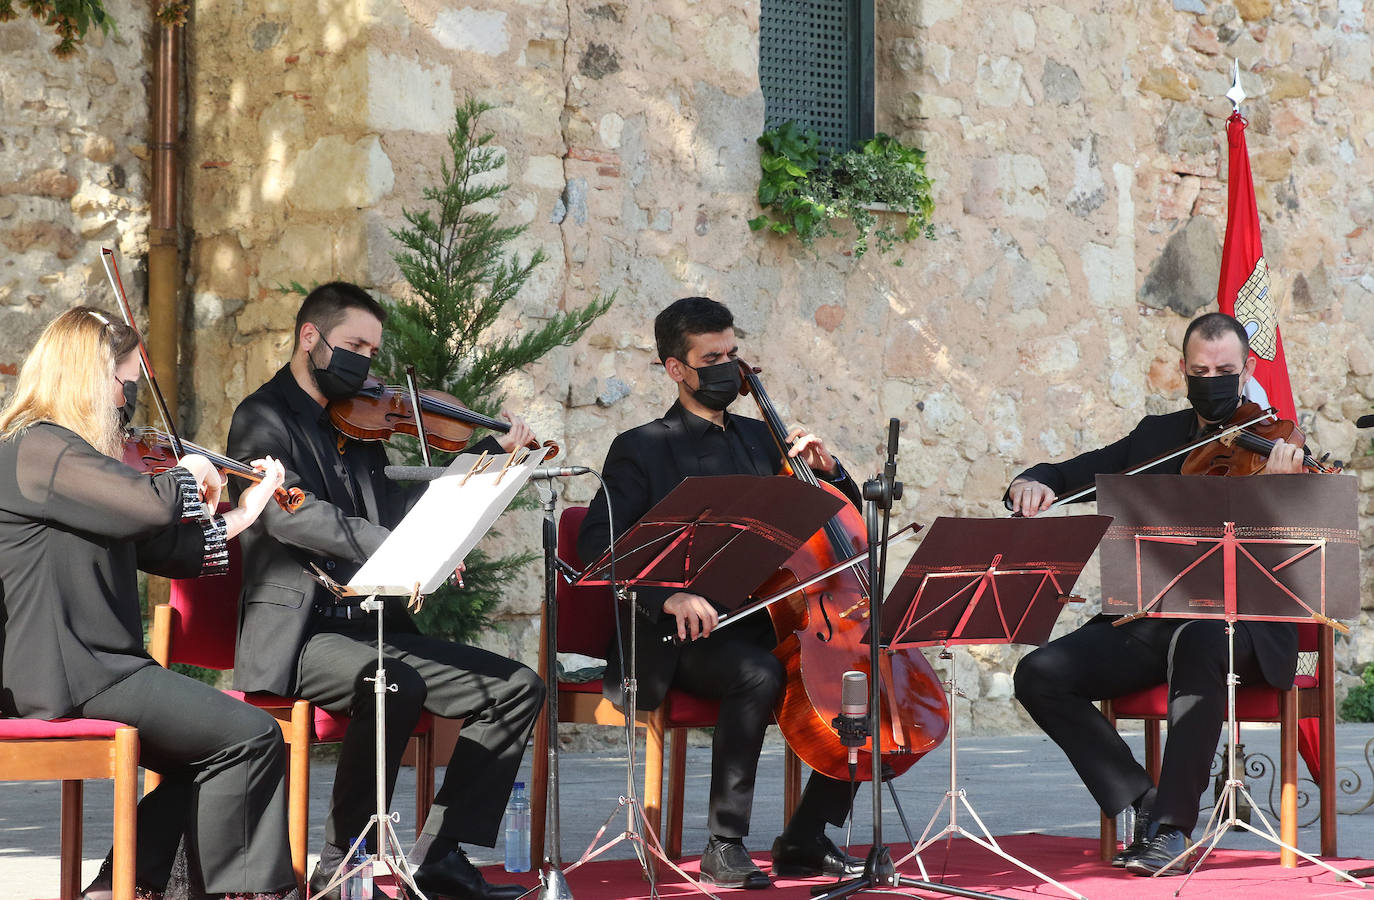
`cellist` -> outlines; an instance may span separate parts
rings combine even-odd
[[[1188,859],[1164,868],[1187,848],[1226,713],[1227,644],[1224,621],[1145,617],[1115,628],[1112,616],[1098,615],[1080,628],[1030,653],[1019,663],[1014,676],[1016,696],[1039,726],[1062,748],[1105,815],[1115,816],[1129,806],[1136,812],[1132,841],[1111,863],[1139,875],[1184,873]],[[1227,422],[1239,405],[1255,364],[1245,330],[1232,316],[1210,312],[1195,319],[1185,332],[1181,364],[1191,408],[1142,419],[1128,436],[1059,464],[1037,464],[1014,479],[1003,498],[1008,508],[1030,517],[1046,510],[1059,493],[1154,458],[1192,441],[1208,427]],[[1094,702],[1141,689],[1168,682],[1168,734],[1158,787]],[[1242,684],[1266,683],[1282,690],[1292,686],[1296,667],[1298,633],[1291,623],[1241,621],[1235,632],[1235,667]],[[1277,440],[1262,473],[1281,474],[1302,472],[1303,447]],[[1182,456],[1150,470],[1159,474],[1178,474],[1183,461]]]
[[[639,590],[633,624],[638,633],[638,707],[650,711],[661,704],[669,686],[722,702],[714,734],[708,818],[709,838],[699,868],[704,881],[729,887],[768,888],[770,879],[752,861],[742,841],[748,835],[756,770],[766,727],[784,683],[783,666],[770,651],[776,640],[767,612],[753,613],[733,627],[713,634],[721,610],[744,598],[702,597],[662,587]],[[677,391],[677,400],[663,416],[614,438],[603,467],[604,486],[591,503],[577,542],[583,560],[599,558],[610,542],[606,503],[609,495],[618,529],[633,524],[688,476],[777,474],[783,459],[764,422],[728,413],[727,408],[740,394],[742,380],[732,313],[721,303],[704,297],[685,297],[672,303],[655,317],[655,338],[659,359]],[[825,823],[842,824],[853,798],[848,784],[813,773],[788,828],[772,845],[773,872],[787,876],[858,874],[864,861],[843,854],[825,834]],[[858,488],[818,436],[797,427],[789,436],[791,457],[801,458],[858,506]],[[607,651],[609,667],[604,683],[611,700],[621,704],[619,654],[614,645]],[[669,647],[658,639],[674,620],[681,644]]]

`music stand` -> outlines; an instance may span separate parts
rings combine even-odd
[[[1265,477],[1260,488],[1252,479],[1204,478],[1184,476],[1098,477],[1099,510],[1112,513],[1116,520],[1102,545],[1103,612],[1135,608],[1118,623],[1145,616],[1225,620],[1227,639],[1227,781],[1200,838],[1155,873],[1157,877],[1206,844],[1174,896],[1178,896],[1227,831],[1238,827],[1364,888],[1369,885],[1282,840],[1248,792],[1236,769],[1236,687],[1234,635],[1236,621],[1312,621],[1347,631],[1336,619],[1358,615],[1358,540],[1356,490],[1352,476],[1275,475]],[[1242,798],[1260,819],[1263,830],[1238,817]]]
[[[950,676],[946,684],[951,709],[949,787],[915,846],[899,865],[915,856],[923,878],[928,877],[919,851],[947,836],[960,835],[1079,900],[1083,896],[1001,849],[957,783],[958,741],[954,697],[964,695],[958,688],[950,645],[958,644],[1045,643],[1065,602],[1081,600],[1070,593],[1111,520],[1101,515],[1040,519],[969,519],[941,517],[931,526],[883,605],[882,630],[892,646],[941,646],[941,659],[948,661]],[[982,831],[981,836],[958,824],[958,807],[962,804]],[[935,835],[927,837],[946,804],[949,809],[948,823]]]
[[[689,589],[731,610],[743,604],[749,593],[786,561],[845,504],[842,500],[823,490],[786,477],[732,476],[688,477],[653,507],[572,583],[578,586],[611,586],[619,603],[627,604],[637,614],[648,613],[638,606],[632,588],[648,586]],[[654,872],[644,853],[652,854],[706,896],[715,896],[668,857],[646,820],[635,792],[635,761],[633,723],[637,710],[636,628],[628,628],[628,666],[622,659],[623,702],[629,736],[627,752],[627,791],[616,806],[627,806],[627,829],[597,848],[618,808],[611,811],[582,856],[565,871],[572,871],[625,840],[643,851],[639,856],[652,896],[658,896]]]
[[[386,680],[384,637],[385,597],[407,597],[409,609],[418,610],[425,594],[442,584],[491,526],[528,479],[535,465],[557,450],[549,450],[540,456],[521,449],[508,454],[459,457],[448,468],[449,473],[431,483],[419,500],[346,585],[339,584],[315,567],[311,576],[338,598],[365,597],[358,605],[365,612],[376,613],[377,660],[372,681],[374,696],[374,763],[375,811],[348,849],[328,883],[315,896],[326,895],[365,865],[375,874],[383,864],[392,873],[402,894],[408,888],[418,900],[426,898],[414,881],[412,865],[402,852],[394,827],[395,816],[388,812],[385,783],[386,694],[397,689]],[[351,861],[375,825],[377,847],[355,866]]]

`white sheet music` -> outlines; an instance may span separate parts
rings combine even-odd
[[[482,471],[470,473],[479,458],[472,454],[462,454],[451,463],[446,474],[430,483],[421,498],[378,549],[349,582],[348,587],[361,594],[409,597],[418,581],[421,594],[428,594],[440,586],[494,523],[528,479],[533,468],[545,461],[542,452],[528,452],[521,463],[509,465],[511,454],[489,455],[482,461]]]

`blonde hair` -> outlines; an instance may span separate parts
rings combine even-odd
[[[110,401],[116,364],[139,345],[135,331],[98,310],[83,306],[68,310],[52,321],[43,331],[21,367],[13,394],[0,415],[0,440],[10,440],[32,424],[46,420],[74,431],[103,454],[118,458],[122,450],[121,423],[117,408]]]

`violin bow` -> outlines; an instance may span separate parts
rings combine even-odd
[[[176,429],[152,367],[145,341],[134,319],[131,307],[123,286],[112,249],[101,248],[101,260],[126,325],[131,328],[137,339],[139,356],[142,370],[147,379],[156,406],[172,446],[173,452],[178,459],[186,455],[183,443]]]
[[[1129,476],[1135,475],[1182,455],[1185,455],[1202,446],[1237,433],[1251,426],[1276,416],[1276,411],[1271,408],[1251,420],[1226,427],[1218,431],[1205,434],[1197,440],[1180,448],[1123,471],[1119,474]],[[1074,501],[1095,491],[1095,484],[1083,487],[1057,498],[1047,509],[1051,509]]]

